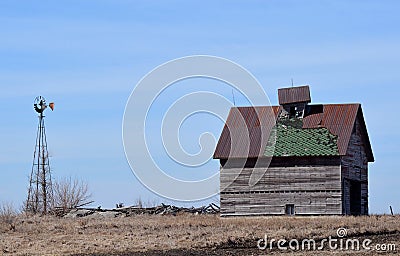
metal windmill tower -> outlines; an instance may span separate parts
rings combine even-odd
[[[53,195],[51,173],[49,162],[49,157],[47,148],[47,144],[44,120],[44,112],[47,107],[46,100],[41,96],[37,96],[34,101],[34,109],[38,114],[39,121],[36,140],[36,144],[34,152],[33,163],[30,178],[30,182],[26,204],[26,211],[32,213],[38,213],[45,214],[49,212],[53,205]],[[50,102],[49,107],[53,110],[55,104]]]

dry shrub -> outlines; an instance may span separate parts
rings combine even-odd
[[[8,202],[6,203],[2,203],[0,206],[0,222],[4,227],[4,224],[7,228],[7,229],[15,231],[15,223],[17,215],[17,212],[13,206],[13,204]]]
[[[159,205],[159,201],[157,199],[144,201],[141,197],[139,197],[135,199],[134,204],[136,206],[140,208],[148,208],[155,207]]]
[[[91,196],[90,192],[89,194],[88,184],[80,180],[70,178],[64,178],[54,182],[53,186],[54,206],[61,209],[65,211],[88,203]]]

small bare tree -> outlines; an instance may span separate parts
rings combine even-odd
[[[9,230],[14,230],[15,232],[15,223],[17,215],[18,214],[14,207],[12,203],[4,203],[0,204],[0,223],[8,226]]]
[[[89,199],[90,199],[91,195],[89,192],[87,183],[77,179],[73,179],[70,177],[68,178],[64,178],[54,182],[53,185],[53,191],[54,203],[55,207],[60,208],[65,212],[69,209],[75,208],[90,203]]]

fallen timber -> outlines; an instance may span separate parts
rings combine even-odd
[[[179,207],[171,205],[162,204],[158,206],[152,207],[143,207],[135,206],[121,207],[113,209],[90,208],[82,208],[80,207],[66,210],[60,209],[55,209],[54,213],[58,216],[68,218],[76,218],[89,216],[116,217],[129,217],[129,216],[145,214],[150,215],[175,215],[183,213],[187,213],[196,215],[203,214],[219,214],[220,210],[219,206],[213,203],[206,206],[185,208],[186,207]]]

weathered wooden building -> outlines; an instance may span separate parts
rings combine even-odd
[[[220,177],[220,185],[221,215],[294,215],[368,215],[368,162],[373,162],[374,158],[360,104],[312,104],[308,85],[299,87],[283,88],[278,90],[279,106],[243,107],[235,107],[231,109],[214,154],[214,158],[219,159],[221,164]]]

